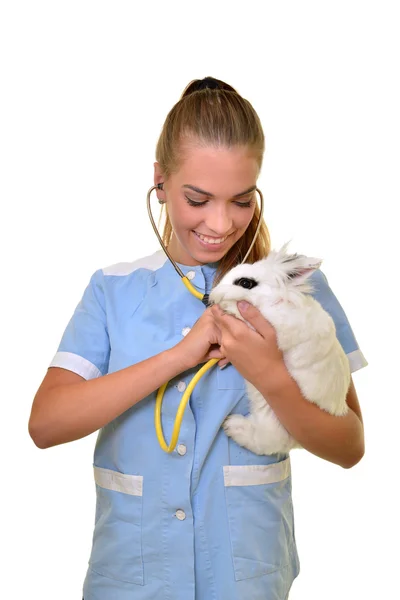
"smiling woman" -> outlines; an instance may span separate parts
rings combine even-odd
[[[301,429],[302,438],[314,436],[305,448],[347,467],[360,453],[343,459],[343,451],[363,436],[353,391],[349,420],[327,427],[319,413],[307,414],[298,389],[293,390],[270,324],[260,315],[248,318],[253,330],[234,317],[227,321],[201,302],[226,272],[246,258],[252,264],[270,253],[269,231],[260,216],[256,187],[264,151],[264,134],[254,107],[231,87],[218,80],[209,78],[192,82],[167,117],[157,145],[154,178],[158,200],[165,204],[167,218],[163,238],[169,252],[198,295],[190,295],[162,250],[129,263],[121,262],[95,271],[66,329],[44,380],[35,397],[29,425],[32,438],[41,449],[76,440],[100,429],[94,454],[93,473],[96,486],[96,511],[92,548],[83,590],[85,599],[110,600],[162,600],[167,597],[175,600],[272,598],[286,600],[299,569],[291,494],[290,456],[286,453],[258,455],[226,435],[222,426],[229,415],[249,412],[244,379],[258,382],[264,397],[273,391],[274,412],[281,407],[299,423],[312,423]],[[227,369],[210,368],[191,392],[174,452],[165,453],[156,441],[154,414],[158,389],[167,382],[160,423],[166,439],[170,440],[177,410],[198,366],[214,358]],[[322,274],[318,275],[320,304],[332,313],[342,345],[355,370],[364,364],[349,324]],[[239,282],[241,290],[254,288],[254,281],[245,274]],[[340,457],[331,449],[342,448]]]

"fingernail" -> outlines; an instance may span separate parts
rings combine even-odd
[[[238,302],[238,307],[242,310],[246,310],[248,308],[249,304],[247,301],[242,301]]]
[[[228,367],[228,363],[222,366],[220,366],[220,368],[221,370],[225,368],[227,365]]]

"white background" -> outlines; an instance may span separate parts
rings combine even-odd
[[[96,433],[79,441],[40,451],[29,438],[27,426],[33,397],[59,344],[63,332],[94,270],[122,261],[132,261],[157,249],[157,241],[146,218],[145,197],[152,183],[155,146],[165,117],[190,80],[208,75],[225,80],[251,101],[263,123],[267,147],[259,186],[266,200],[265,216],[275,247],[292,237],[291,249],[325,259],[322,268],[347,314],[369,366],[354,375],[365,422],[366,456],[355,468],[346,471],[305,451],[292,452],[296,533],[302,572],[293,584],[290,600],[326,600],[392,597],[396,596],[399,530],[397,485],[398,355],[398,310],[397,219],[399,200],[399,30],[398,3],[385,1],[285,2],[250,1],[154,2],[26,1],[3,1],[0,14],[1,118],[2,371],[1,502],[2,577],[0,594],[9,600],[32,597],[47,600],[80,599],[93,531],[95,499],[92,462]]]

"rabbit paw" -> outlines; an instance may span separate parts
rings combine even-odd
[[[248,447],[251,443],[253,430],[253,426],[249,419],[239,414],[234,414],[227,417],[223,424],[223,428],[226,434],[234,440],[238,444],[241,446]]]

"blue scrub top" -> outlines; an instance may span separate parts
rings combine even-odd
[[[288,454],[259,456],[239,446],[223,432],[221,425],[229,413],[248,414],[248,406],[244,378],[230,365],[221,370],[217,366],[208,371],[195,387],[184,415],[177,448],[171,455],[163,452],[158,444],[154,427],[155,391],[99,431],[94,454],[94,477],[97,499],[92,549],[83,589],[84,600],[286,600],[294,578],[299,574],[299,560],[296,547],[291,489],[290,459]],[[70,370],[89,380],[126,368],[176,345],[204,312],[205,306],[188,292],[170,262],[161,250],[132,263],[120,263],[94,272],[63,335],[57,352],[50,365]],[[322,272],[318,270],[311,276],[316,290],[312,294],[333,317],[339,340],[348,356],[352,372],[366,365],[346,316]],[[199,366],[171,380],[163,400],[162,423],[166,439],[170,440],[176,412],[184,391]],[[217,265],[188,266],[180,264],[181,269],[199,291],[209,294]]]

